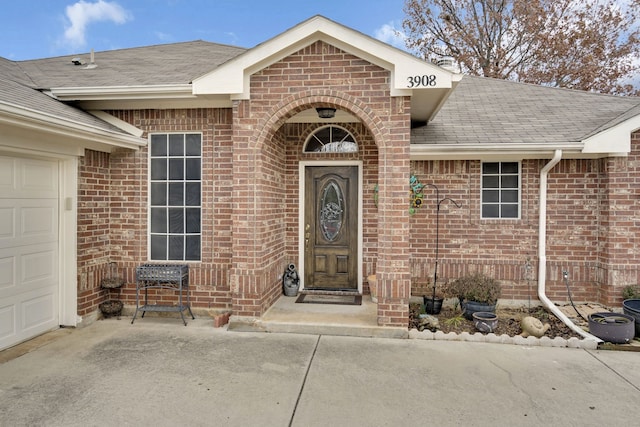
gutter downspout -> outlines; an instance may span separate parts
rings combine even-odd
[[[562,157],[562,150],[555,150],[553,158],[543,167],[540,173],[539,212],[539,230],[538,259],[539,263],[538,274],[538,296],[543,305],[571,329],[587,340],[593,341],[597,344],[602,343],[602,340],[590,334],[576,325],[563,313],[559,309],[556,305],[552,303],[546,295],[546,252],[547,198],[547,182],[548,172],[559,163]]]

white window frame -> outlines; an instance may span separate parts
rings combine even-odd
[[[332,124],[319,127],[312,132],[308,137],[303,146],[303,152],[308,153],[355,153],[359,151],[359,147],[353,134],[343,127]],[[322,141],[317,135],[325,129],[330,129],[330,141]],[[333,128],[346,132],[346,136],[339,140],[333,140]],[[317,142],[322,145],[319,151],[313,150],[309,151],[308,147],[311,142]]]
[[[481,219],[492,220],[517,220],[521,218],[522,212],[522,193],[521,189],[522,177],[522,166],[520,161],[481,161],[480,176],[480,215]],[[502,200],[503,190],[517,190],[517,203],[509,201],[506,202]],[[502,178],[506,176],[517,176],[517,187],[515,188],[502,186]],[[517,208],[517,215],[514,217],[509,216],[505,217],[502,213],[502,207],[509,205],[515,205]],[[498,206],[498,216],[484,216],[484,207],[487,205],[494,205]],[[498,173],[484,174],[484,164],[498,163],[499,168]],[[498,193],[498,201],[485,201],[485,190],[496,190]],[[509,163],[513,163],[517,165],[517,173],[502,173],[503,165]],[[485,188],[485,177],[498,177],[498,187],[489,187]]]
[[[202,178],[203,170],[202,165],[203,155],[203,136],[202,132],[193,131],[193,132],[186,131],[184,132],[157,132],[149,134],[148,173],[147,232],[148,240],[147,249],[148,259],[151,261],[180,262],[202,262],[202,213],[203,209],[202,200],[203,193],[202,188]],[[186,159],[192,159],[196,158],[200,159],[200,180],[184,178],[180,180],[171,180],[169,176],[164,179],[153,179],[152,172],[152,160],[165,157],[163,156],[153,156],[152,151],[152,137],[165,134],[169,139],[171,135],[182,135],[184,139],[188,135],[199,135],[200,139],[200,152],[199,156],[188,155],[184,153],[180,156],[169,156],[167,152],[167,158],[180,159],[185,160],[184,172],[186,175]],[[156,182],[162,182],[171,183],[182,182],[183,184],[190,183],[200,183],[199,205],[188,205],[184,203],[181,205],[169,205],[168,194],[166,205],[167,208],[173,207],[185,209],[184,226],[183,232],[179,233],[174,233],[170,232],[167,217],[167,230],[164,232],[152,232],[152,184]],[[166,253],[166,258],[162,259],[152,257],[152,235],[183,236],[185,242],[183,245],[182,258],[169,258],[169,242],[167,242]],[[200,218],[199,233],[188,233],[186,229],[186,209],[194,209],[196,208],[200,210]],[[200,236],[200,242],[199,253],[197,259],[187,259],[186,242],[186,236]],[[182,195],[186,198],[186,190]],[[167,175],[170,169],[167,165]]]

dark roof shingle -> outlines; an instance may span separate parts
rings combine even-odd
[[[579,142],[594,132],[615,124],[625,117],[631,118],[630,111],[640,105],[640,97],[624,97],[540,86],[488,78],[464,76],[435,119],[426,126],[412,130],[412,144],[488,144],[511,143],[556,143]]]
[[[209,72],[230,59],[244,52],[247,49],[203,41],[187,42],[99,52],[94,53],[95,68],[86,68],[90,61],[90,53],[24,61],[18,63],[34,81],[38,88],[43,89],[70,87],[90,87],[189,84],[193,79]],[[75,58],[81,58],[83,65],[75,65],[71,62]]]

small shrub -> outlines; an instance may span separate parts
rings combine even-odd
[[[622,294],[624,300],[631,299],[640,299],[640,286],[638,285],[628,285],[623,288]]]
[[[449,283],[446,288],[445,292],[447,297],[452,298],[456,297],[461,301],[473,301],[494,305],[501,295],[501,285],[497,280],[486,275],[480,272],[476,272],[459,278]]]
[[[445,324],[448,326],[456,328],[463,324],[466,320],[463,315],[460,314],[456,316],[445,320]]]

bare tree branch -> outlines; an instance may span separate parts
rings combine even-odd
[[[444,55],[455,57],[464,73],[545,85],[615,94],[638,94],[638,90],[621,82],[640,73],[640,0],[619,1],[608,0],[405,0],[404,11],[406,15],[403,24],[407,37],[407,46],[431,60]]]

